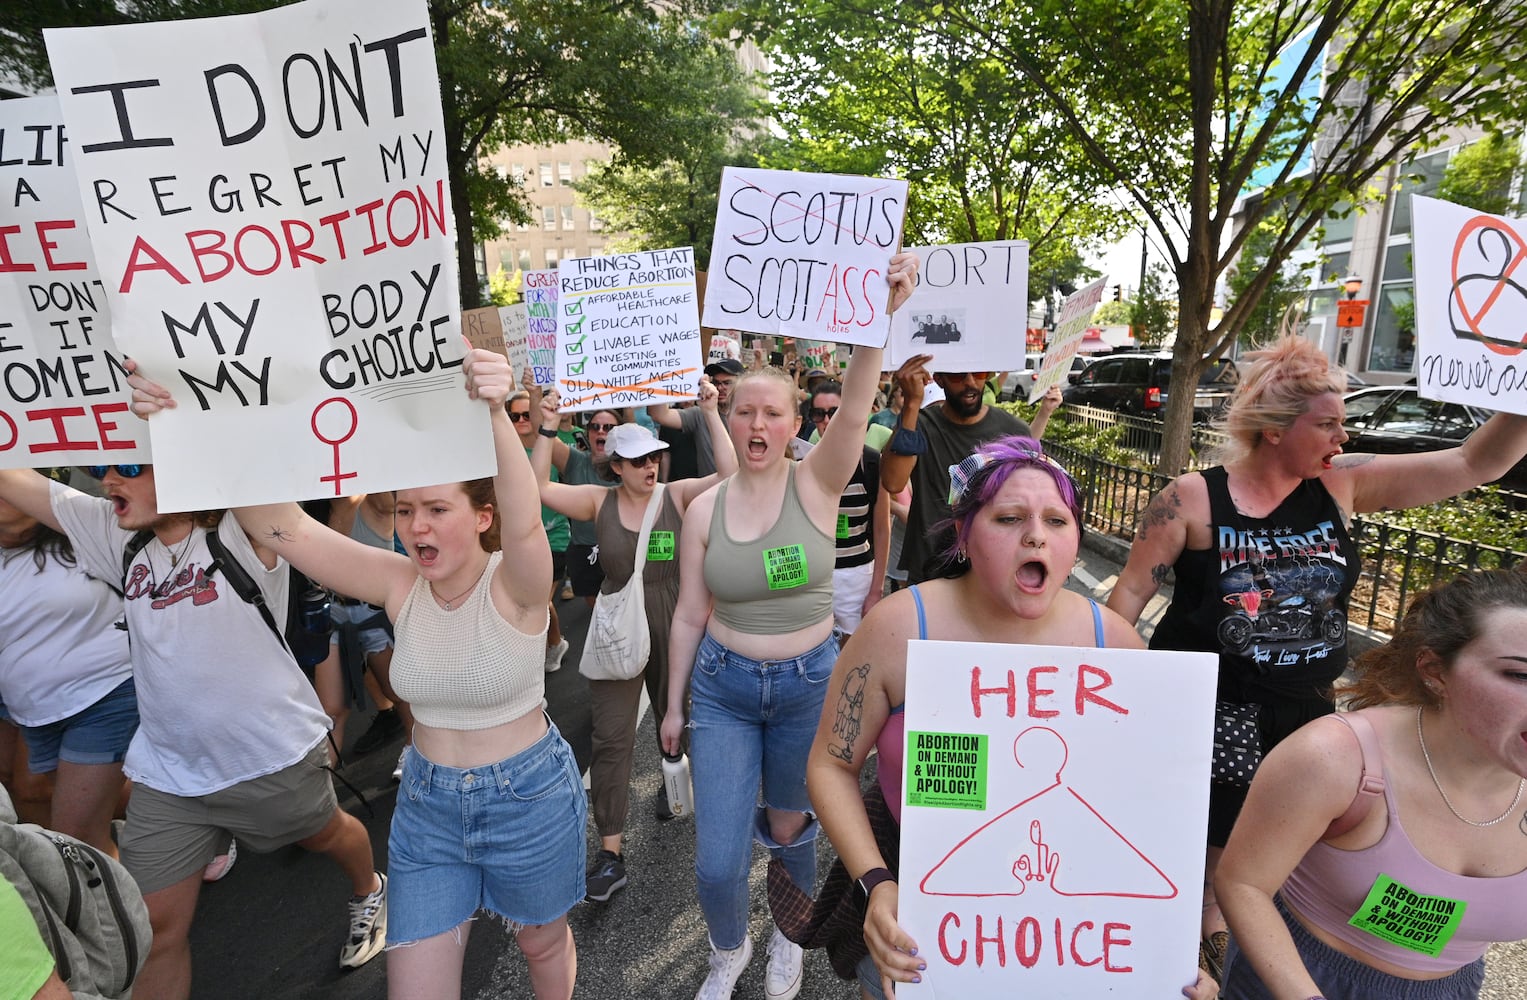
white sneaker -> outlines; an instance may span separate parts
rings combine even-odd
[[[348,904],[350,923],[349,937],[341,952],[340,961],[341,968],[358,969],[382,951],[385,943],[387,921],[386,876],[378,872],[378,888],[366,897],[353,897]]]
[[[777,927],[773,931],[767,950],[768,960],[765,988],[765,996],[770,1000],[793,1000],[800,991],[803,977],[803,950],[800,946],[788,940]]]
[[[556,672],[563,666],[563,659],[570,646],[569,640],[564,637],[556,645],[547,648],[544,667],[546,673]]]
[[[712,943],[709,958],[710,972],[696,995],[696,1000],[731,1000],[736,983],[750,961],[752,953],[751,939],[746,938],[740,947],[729,950],[718,949]]]

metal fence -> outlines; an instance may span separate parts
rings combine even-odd
[[[1508,568],[1527,559],[1525,552],[1354,516],[1350,532],[1362,555],[1362,575],[1351,597],[1349,620],[1352,626],[1390,635],[1409,600],[1433,584],[1468,570],[1483,568]],[[1131,541],[1144,508],[1171,479],[1159,473],[1110,462],[1075,447],[1047,440],[1044,447],[1072,473],[1081,492],[1084,521],[1092,528]]]
[[[1159,459],[1162,442],[1162,419],[1121,413],[1101,408],[1068,404],[1065,408],[1057,413],[1052,419],[1101,431],[1119,427],[1117,444],[1138,455],[1143,464],[1153,467]],[[1189,469],[1197,469],[1213,464],[1213,452],[1227,440],[1226,434],[1209,427],[1195,424],[1190,442]]]

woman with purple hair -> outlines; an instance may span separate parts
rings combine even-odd
[[[892,995],[894,982],[916,982],[924,966],[913,941],[897,923],[899,831],[904,748],[904,699],[907,641],[925,639],[1095,647],[1142,648],[1141,639],[1121,617],[1063,586],[1077,558],[1082,528],[1079,496],[1072,478],[1029,437],[1007,436],[988,443],[951,469],[952,561],[944,576],[889,595],[870,612],[837,661],[806,771],[810,797],[847,873],[859,887],[837,899],[820,898],[811,906],[783,879],[770,878],[770,894],[777,918],[784,912],[810,914],[785,931],[798,941],[826,947],[835,970],[845,978],[857,977],[865,997],[878,1000]],[[878,783],[860,798],[860,774],[871,749],[879,749]],[[1214,982],[1202,976],[1183,995],[1206,1000],[1214,995]],[[844,907],[853,907],[855,934],[837,934]]]

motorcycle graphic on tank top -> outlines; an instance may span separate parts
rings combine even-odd
[[[1227,611],[1217,626],[1217,637],[1225,652],[1245,657],[1262,673],[1323,664],[1346,644],[1347,618],[1342,609],[1348,562],[1336,523],[1325,519],[1306,532],[1283,526],[1250,528],[1216,525],[1220,592]]]

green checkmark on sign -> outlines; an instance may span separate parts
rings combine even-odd
[[[569,363],[567,370],[570,375],[583,375],[586,366],[587,360],[586,358],[573,363]]]
[[[585,334],[576,341],[570,341],[565,344],[567,354],[572,355],[581,355],[583,352],[583,345],[589,335]]]
[[[580,317],[576,323],[571,324],[566,327],[566,332],[568,335],[577,334],[586,320],[586,317]]]
[[[579,316],[583,315],[583,302],[570,302],[565,305],[565,314],[569,316]]]

